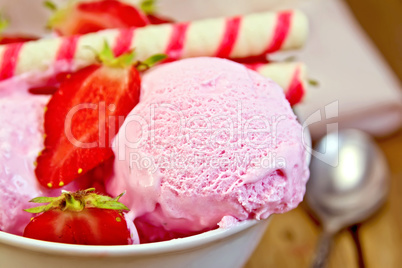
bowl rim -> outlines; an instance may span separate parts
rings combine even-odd
[[[264,220],[248,220],[240,222],[229,228],[220,228],[184,238],[178,238],[167,241],[157,242],[146,244],[129,245],[107,246],[79,245],[69,244],[50,242],[28,238],[0,231],[0,249],[2,244],[26,250],[55,255],[80,256],[106,256],[111,257],[134,256],[161,254],[186,250],[201,246],[215,241],[224,239],[251,227],[259,223],[267,222],[271,216]]]

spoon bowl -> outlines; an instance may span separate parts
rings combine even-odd
[[[388,177],[389,173],[385,158],[381,151],[368,135],[358,130],[349,129],[330,134],[321,139],[315,147],[315,153],[318,157],[312,157],[310,168],[311,172],[310,179],[307,185],[306,200],[309,206],[322,222],[324,232],[321,246],[328,249],[319,249],[314,267],[324,267],[326,257],[324,255],[328,254],[331,237],[340,230],[351,225],[362,222],[368,218],[381,207],[386,199],[389,189]]]

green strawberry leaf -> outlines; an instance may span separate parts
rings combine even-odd
[[[53,197],[38,197],[34,198],[28,202],[39,203],[49,203],[54,201],[56,199]]]
[[[43,3],[45,7],[52,11],[57,11],[57,7],[55,3],[51,1],[46,1]]]
[[[125,66],[129,66],[133,64],[135,56],[135,53],[133,52],[131,53],[127,53],[122,55],[116,59],[119,63],[120,62],[123,67]]]
[[[126,192],[124,192],[122,193],[113,199],[113,200],[117,202],[122,196],[126,194]]]
[[[144,61],[143,62],[144,64],[148,66],[148,68],[152,67],[153,66],[157,63],[167,58],[167,55],[165,54],[156,54],[148,58]]]
[[[104,209],[121,210],[129,210],[125,205],[119,202],[111,201],[97,205],[99,206],[96,207]]]
[[[45,1],[44,3],[45,7],[52,11],[53,13],[47,22],[46,28],[47,27],[48,29],[52,29],[58,24],[63,22],[70,13],[71,15],[71,11],[73,8],[75,1],[68,1],[68,4],[64,7],[59,9],[52,1]]]
[[[124,193],[114,198],[107,196],[99,195],[95,193],[95,188],[89,188],[89,189],[72,192],[62,190],[62,194],[58,197],[38,197],[31,200],[31,202],[40,203],[44,203],[48,202],[50,204],[27,209],[24,210],[31,213],[39,213],[47,211],[51,209],[57,209],[73,211],[81,211],[86,208],[99,208],[103,209],[124,210],[128,211],[129,209],[123,204],[118,201],[119,199]]]
[[[27,209],[24,209],[24,211],[31,213],[39,213],[44,212],[49,210],[52,206],[50,204],[48,205],[40,206]]]
[[[105,196],[93,194],[87,196],[86,201],[86,207],[93,207],[105,209],[124,210],[129,210],[125,205],[117,201],[121,198],[120,197],[125,193],[123,193],[116,197],[117,198],[112,198],[108,196]]]
[[[308,81],[308,83],[312,86],[319,86],[319,81],[314,79],[311,79],[311,77]]]
[[[156,11],[156,4],[155,6],[156,1],[154,0],[143,0],[140,4],[140,9],[146,14],[154,14]]]
[[[120,57],[115,57],[114,53],[111,48],[108,42],[105,39],[104,44],[104,45],[102,49],[99,53],[92,49],[97,55],[98,60],[103,64],[104,64],[111,67],[121,68],[128,67],[134,64],[134,61],[135,55],[134,51],[130,51],[119,56]]]
[[[86,47],[95,53],[97,58],[99,62],[109,67],[122,68],[128,67],[134,65],[138,71],[144,71],[155,65],[157,63],[167,58],[167,55],[163,54],[156,54],[148,58],[144,62],[139,61],[135,61],[136,52],[132,50],[117,57],[115,57],[114,53],[111,48],[108,42],[105,39],[104,44],[102,51],[98,52],[93,48],[88,46]]]
[[[114,54],[108,42],[105,39],[104,44],[104,45],[102,49],[98,55],[99,58],[101,62],[106,63],[114,60],[115,59]]]
[[[4,16],[0,14],[0,33],[2,33],[9,25],[9,24],[8,20],[4,18]]]

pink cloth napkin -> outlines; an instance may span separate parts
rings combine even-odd
[[[402,121],[402,93],[401,86],[396,77],[367,36],[362,30],[346,5],[342,1],[334,0],[321,1],[317,0],[301,1],[300,7],[309,16],[311,27],[309,41],[304,50],[297,54],[299,58],[307,64],[310,76],[319,81],[319,87],[310,87],[308,94],[304,102],[299,108],[303,119],[307,118],[319,110],[323,111],[326,107],[335,113],[335,102],[338,102],[338,119],[340,128],[359,128],[375,136],[385,136],[400,128]],[[309,126],[313,137],[318,137],[325,134],[327,123],[332,120],[324,120]],[[333,102],[333,106],[328,107]]]
[[[273,59],[283,59],[294,55],[299,60],[306,62],[310,77],[319,82],[319,87],[310,87],[303,104],[298,107],[299,113],[304,120],[308,120],[307,124],[314,139],[326,134],[328,124],[339,122],[339,128],[359,128],[375,136],[384,136],[400,128],[402,121],[402,91],[399,82],[392,71],[363,31],[344,2],[339,0],[256,0],[242,1],[222,0],[218,1],[208,0],[194,0],[190,1],[170,0],[160,0],[161,11],[168,15],[183,20],[221,15],[233,15],[239,13],[256,12],[269,9],[290,8],[299,8],[308,15],[310,22],[310,35],[307,45],[303,50],[283,53],[273,55]],[[319,121],[317,114],[322,115]]]
[[[309,76],[320,83],[318,87],[310,87],[303,104],[298,107],[299,113],[309,127],[313,138],[317,138],[326,133],[327,125],[331,123],[339,123],[339,128],[360,128],[375,136],[384,136],[400,128],[402,121],[402,93],[400,84],[377,50],[359,26],[351,13],[343,2],[339,0],[247,0],[242,1],[224,0],[158,0],[160,13],[182,20],[197,19],[201,18],[255,12],[271,9],[288,8],[299,8],[307,14],[310,20],[310,35],[307,45],[303,50],[281,53],[273,55],[273,59],[281,59],[293,55],[299,60],[306,62],[309,70]],[[0,0],[0,7],[12,21],[11,31],[22,30],[38,33],[43,33],[43,26],[49,14],[43,7],[41,1],[23,0],[16,1]],[[139,2],[135,0],[124,0],[128,2]],[[22,9],[21,6],[30,6]]]

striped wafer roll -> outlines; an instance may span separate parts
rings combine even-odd
[[[137,28],[107,30],[92,34],[71,37],[46,39],[22,44],[14,44],[0,47],[0,80],[31,71],[43,71],[62,62],[63,72],[68,68],[74,69],[90,65],[96,61],[94,52],[88,46],[99,51],[103,46],[105,39],[113,47],[116,54],[120,54],[134,48],[137,53],[137,58],[141,60],[158,53],[166,53],[171,60],[189,57],[204,56],[213,56],[229,58],[239,58],[264,54],[280,50],[292,49],[301,47],[306,40],[308,28],[306,17],[300,11],[288,10],[289,11],[270,12],[227,18],[210,19],[190,22],[149,26]]]
[[[296,62],[277,62],[279,63],[257,64],[246,64],[245,66],[256,71],[262,75],[272,79],[274,81],[284,89],[286,97],[289,101],[292,106],[300,102],[305,94],[307,86],[307,72],[306,67],[304,63]]]

